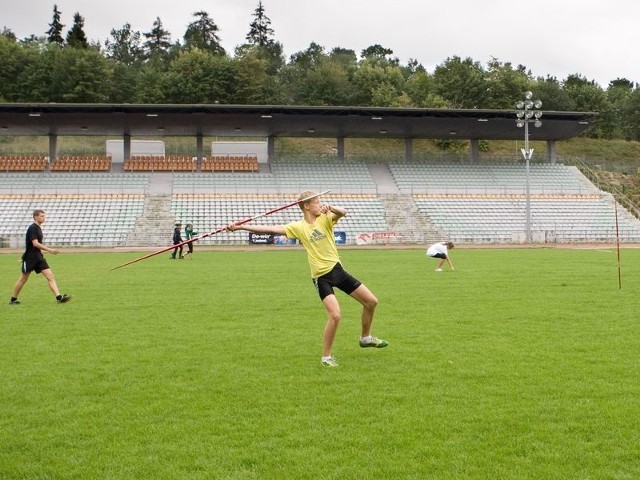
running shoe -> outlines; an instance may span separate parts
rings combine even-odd
[[[389,342],[385,340],[374,337],[371,337],[369,341],[365,341],[361,340],[359,342],[360,347],[365,348],[371,347],[378,348],[383,348],[388,346]]]
[[[65,303],[71,300],[72,296],[69,296],[65,294],[64,293],[60,299],[57,299],[57,303]]]
[[[333,356],[331,356],[331,357],[323,359],[321,359],[321,365],[325,367],[337,367],[339,366],[337,362]]]

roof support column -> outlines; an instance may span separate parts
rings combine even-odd
[[[56,160],[57,156],[57,135],[53,134],[49,134],[49,161],[50,163]]]
[[[556,141],[554,140],[548,140],[547,143],[547,160],[550,164],[555,165],[557,161],[556,145]]]
[[[127,134],[123,134],[123,161],[126,161],[130,159],[131,155],[131,135]]]
[[[480,159],[480,155],[479,140],[477,139],[471,139],[470,142],[470,148],[471,160],[472,164],[479,163]]]
[[[275,135],[271,135],[267,137],[267,148],[268,162],[274,161],[275,159]]]
[[[410,162],[414,161],[413,160],[413,139],[409,138],[405,138],[405,161]]]
[[[203,135],[199,132],[196,137],[196,148],[197,164],[200,165],[203,159]]]
[[[337,140],[337,154],[338,160],[344,161],[345,159],[345,138],[343,137],[338,137]]]

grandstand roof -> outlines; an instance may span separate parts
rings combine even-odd
[[[516,140],[523,138],[523,130],[516,126],[515,110],[437,109],[404,108],[276,106],[221,105],[217,104],[196,105],[100,104],[71,104],[43,103],[39,104],[0,104],[0,135],[9,136],[81,136],[85,135],[104,136],[182,136],[319,137],[443,139],[447,138],[493,140]],[[542,127],[529,129],[530,140],[562,140],[575,137],[587,129],[597,116],[595,112],[565,112],[543,111]]]

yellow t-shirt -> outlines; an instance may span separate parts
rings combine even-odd
[[[335,241],[333,230],[333,226],[337,223],[337,219],[333,213],[329,213],[318,216],[313,224],[306,223],[305,219],[284,225],[286,238],[296,238],[303,244],[306,250],[312,277],[314,279],[331,271],[336,264],[340,261]]]

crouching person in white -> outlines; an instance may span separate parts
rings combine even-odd
[[[430,246],[427,251],[427,256],[440,259],[440,260],[436,267],[435,271],[439,272],[443,271],[442,267],[445,261],[447,262],[451,270],[455,270],[453,265],[449,256],[449,250],[454,249],[454,244],[451,242],[440,242],[442,243],[437,243]]]

